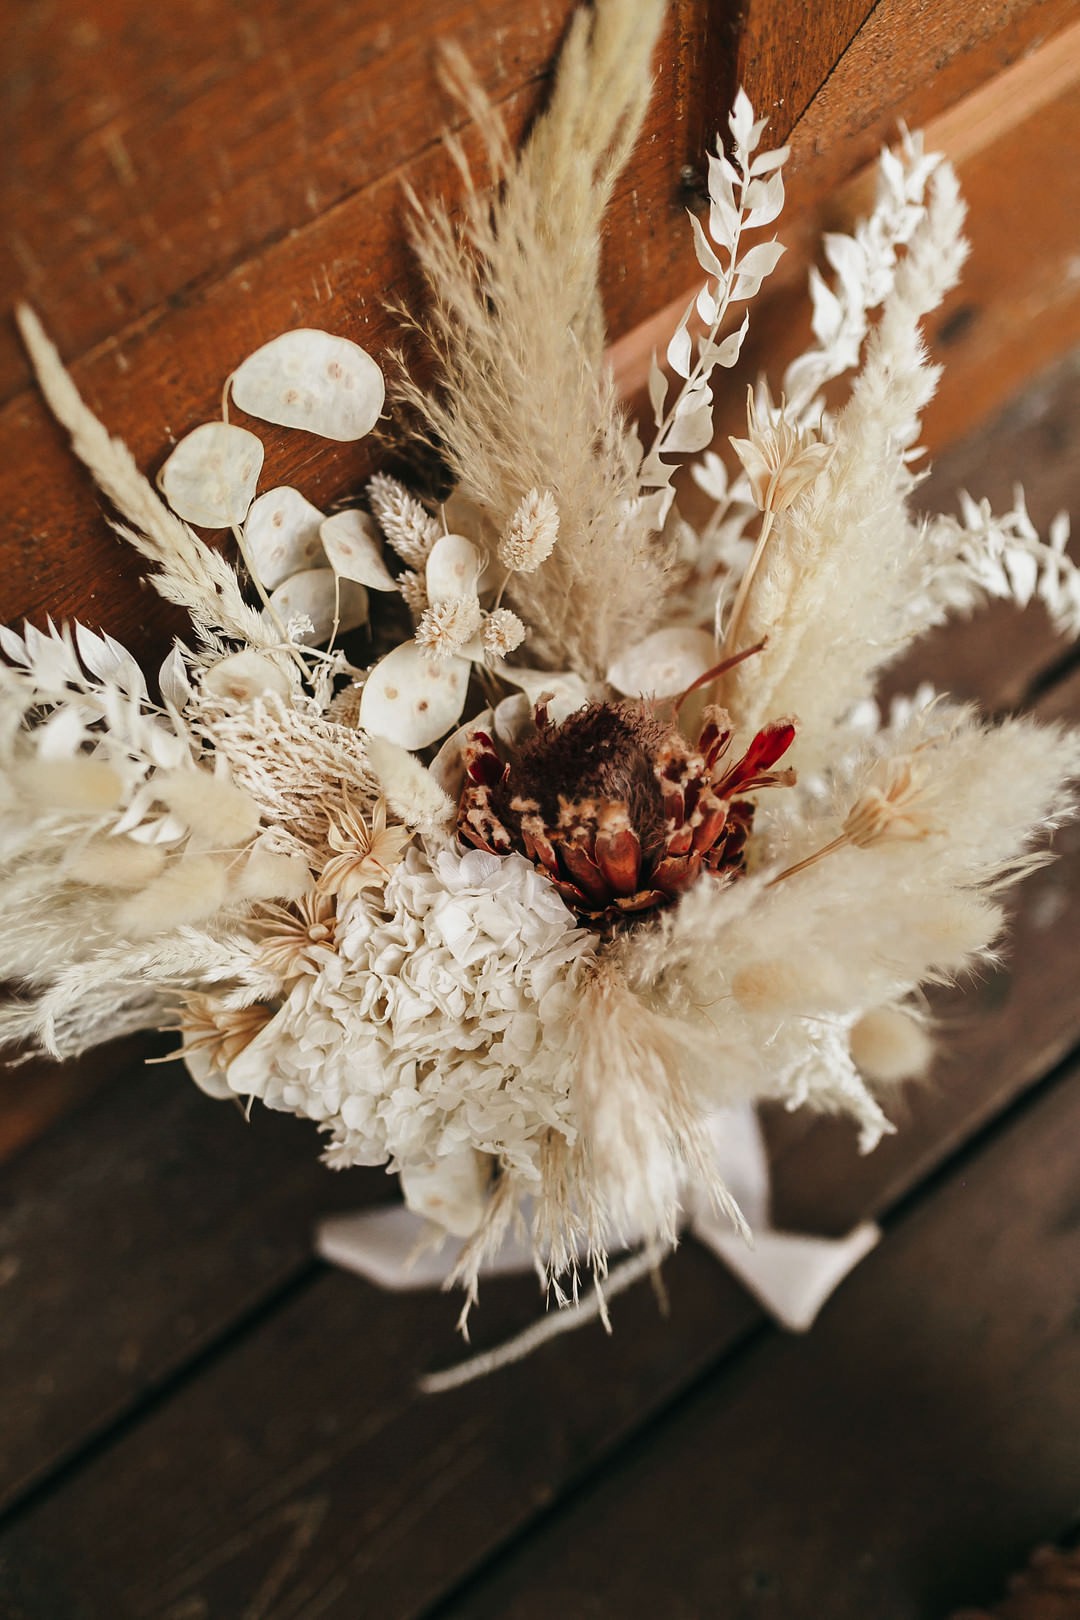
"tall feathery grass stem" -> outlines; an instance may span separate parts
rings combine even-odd
[[[722,657],[727,656],[738,638],[746,612],[750,591],[774,524],[775,515],[772,509],[767,509],[763,516],[762,526],[752,555],[738,587],[728,624],[720,650]]]

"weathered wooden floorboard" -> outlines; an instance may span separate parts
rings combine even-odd
[[[393,1195],[389,1182],[377,1173],[348,1178],[330,1176],[318,1161],[318,1138],[294,1120],[262,1113],[247,1125],[237,1110],[211,1102],[172,1067],[130,1070],[4,1171],[0,1197],[0,1506],[8,1502],[153,1391],[164,1379],[311,1265],[311,1230],[317,1214]]]
[[[557,1513],[464,1595],[437,1612],[442,1620],[534,1620],[560,1613],[605,1620],[692,1620],[712,1615],[755,1620],[942,1620],[957,1605],[991,1599],[1033,1544],[1067,1528],[1080,1500],[1076,1409],[1080,1367],[1080,1206],[1077,1195],[1076,1144],[1080,1130],[1080,1071],[1074,1070],[957,1167],[893,1227],[804,1341],[771,1337],[717,1374],[565,1511]]]

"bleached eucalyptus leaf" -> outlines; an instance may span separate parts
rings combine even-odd
[[[720,302],[713,292],[708,283],[703,286],[697,296],[696,304],[698,315],[705,324],[711,327],[718,317],[720,310]]]
[[[203,423],[179,442],[157,476],[159,487],[174,512],[187,522],[210,529],[220,529],[243,523],[256,489],[264,455],[262,442],[250,431],[224,422]]]
[[[80,659],[88,671],[102,680],[116,683],[130,693],[145,697],[145,683],[140,669],[135,659],[121,644],[104,632],[98,635],[91,631],[83,624],[76,622],[74,628],[76,645]]]
[[[733,300],[747,300],[755,296],[762,282],[775,268],[784,251],[783,245],[776,240],[755,245],[739,260],[732,296]]]
[[[359,728],[413,751],[426,747],[444,735],[459,719],[465,703],[471,666],[468,660],[452,656],[439,661],[428,658],[412,640],[395,648],[375,665],[367,677],[360,699]]]
[[[202,686],[205,691],[245,703],[268,692],[287,699],[291,690],[289,679],[281,667],[270,658],[254,650],[246,649],[227,656],[207,670],[202,679]]]
[[[183,710],[193,694],[181,646],[176,642],[172,649],[160,666],[158,677],[158,685],[163,700],[179,711]]]
[[[324,645],[334,633],[336,621],[338,634],[344,634],[368,621],[368,598],[364,587],[350,580],[337,580],[331,568],[314,568],[301,571],[284,581],[269,597],[270,605],[284,624],[297,617],[306,616],[312,623],[310,638],[314,646]]]
[[[653,632],[623,654],[612,664],[607,673],[608,682],[623,696],[636,697],[652,696],[663,698],[678,696],[717,662],[716,643],[711,633],[692,627],[669,627]]]
[[[482,559],[476,547],[465,537],[455,534],[447,534],[436,541],[428,557],[425,573],[425,583],[429,601],[433,602],[473,595],[480,572]]]
[[[360,439],[373,428],[382,410],[386,390],[380,368],[368,353],[350,340],[315,329],[301,328],[285,332],[257,349],[241,364],[231,378],[232,396],[243,411],[281,426],[304,429],[330,440],[345,442]]]
[[[710,200],[709,233],[715,243],[729,251],[733,250],[738,236],[740,225],[740,212],[735,200],[734,184],[738,179],[736,172],[722,154],[710,154],[708,161],[708,185]]]
[[[696,453],[707,447],[713,439],[712,392],[702,381],[698,386],[688,392],[682,401],[669,431],[665,438],[664,451],[676,453]]]
[[[692,230],[695,252],[699,265],[709,276],[722,280],[724,276],[724,269],[708,241],[700,220],[692,211],[688,210]]]
[[[790,155],[790,146],[785,146],[760,153],[755,157],[751,165],[750,172],[751,177],[756,178],[766,175],[780,168],[787,160]]]
[[[718,365],[724,368],[730,368],[736,364],[740,356],[741,348],[749,327],[749,316],[745,315],[739,328],[724,339],[719,344],[703,345],[701,352],[701,358],[704,364],[710,368]]]
[[[688,329],[689,309],[683,316],[668,345],[667,354],[667,362],[677,374],[685,379],[690,377],[692,350],[692,342]]]
[[[322,565],[323,561],[319,530],[324,515],[296,489],[286,485],[268,490],[253,502],[244,525],[244,540],[252,566],[265,589],[271,591],[293,574]]]
[[[667,390],[667,380],[658,364],[654,353],[651,358],[648,379],[648,389],[650,404],[655,422],[659,423],[662,418]]]
[[[320,530],[322,546],[332,569],[342,578],[381,592],[396,592],[398,587],[383,561],[381,544],[374,520],[365,513],[354,508],[333,514],[323,521]]]
[[[777,169],[767,177],[752,180],[744,192],[743,203],[745,212],[743,224],[746,229],[759,228],[773,222],[781,213],[784,205],[784,186],[782,173]]]

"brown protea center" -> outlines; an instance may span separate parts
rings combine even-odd
[[[461,840],[491,853],[523,853],[549,876],[568,905],[589,925],[603,928],[672,902],[704,872],[735,874],[742,870],[755,806],[735,795],[794,781],[794,773],[772,770],[795,738],[791,721],[779,720],[761,728],[739,760],[728,760],[733,730],[725,710],[708,708],[695,746],[642,702],[624,701],[591,705],[555,725],[542,704],[535,711],[535,734],[519,746],[512,759],[504,759],[489,734],[474,730],[465,748],[466,779],[459,806],[458,831]]]

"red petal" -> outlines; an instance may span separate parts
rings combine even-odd
[[[522,828],[521,835],[526,854],[532,859],[539,862],[553,876],[559,876],[559,868],[555,849],[547,838],[541,834],[534,834]]]
[[[475,783],[487,786],[494,786],[501,782],[508,773],[508,768],[499,756],[491,738],[481,730],[470,734],[466,747],[465,763],[467,776]]]
[[[563,866],[574,883],[582,890],[589,900],[600,906],[606,905],[612,898],[611,890],[601,871],[580,844],[564,843],[559,846],[559,852]]]
[[[762,777],[790,747],[796,734],[793,722],[782,720],[769,723],[756,734],[742,758],[730,767],[723,777],[714,784],[714,791],[721,797],[731,797],[734,792],[745,787],[750,781]],[[755,784],[761,786],[770,784],[759,781]]]
[[[693,843],[693,828],[687,823],[683,823],[670,834],[665,841],[665,856],[682,856],[689,852]]]
[[[646,910],[666,902],[669,897],[657,889],[644,889],[629,897],[616,897],[615,904],[623,913],[634,913]]]
[[[598,832],[595,843],[595,859],[601,873],[616,896],[630,896],[636,892],[641,865],[641,847],[636,834],[627,828],[613,833]]]
[[[700,874],[702,864],[700,855],[695,852],[687,856],[662,861],[651,875],[651,882],[669,896],[677,895],[692,884]]]
[[[717,800],[710,794],[702,820],[694,830],[693,837],[693,846],[696,851],[703,852],[711,849],[723,831],[727,821],[728,807],[726,802]]]

